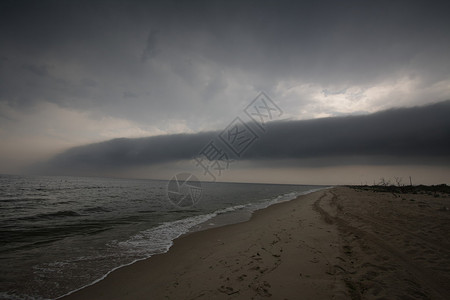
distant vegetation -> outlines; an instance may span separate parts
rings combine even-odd
[[[395,185],[389,180],[385,180],[383,177],[378,184],[370,185],[350,185],[349,187],[355,189],[371,191],[376,192],[385,192],[401,194],[425,194],[437,196],[440,194],[445,194],[450,195],[450,188],[447,184],[431,185],[405,185],[401,183],[401,178],[395,178]]]

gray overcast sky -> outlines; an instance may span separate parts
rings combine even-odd
[[[71,147],[122,137],[132,138],[177,133],[191,133],[222,130],[254,99],[260,90],[265,90],[283,111],[282,119],[303,120],[350,115],[368,114],[394,107],[409,107],[426,105],[450,99],[450,26],[448,1],[167,1],[8,1],[0,0],[0,173],[16,173],[28,165],[48,158]],[[439,168],[416,174],[440,174],[435,181],[450,179],[447,160]],[[245,171],[235,169],[237,180],[248,180],[244,174],[251,169],[252,162],[248,162]],[[360,181],[358,176],[349,175],[349,182]],[[398,170],[397,176],[405,176],[412,172]],[[155,170],[146,170],[135,176],[145,176]],[[312,171],[306,168],[302,174],[318,172],[318,167]],[[307,182],[308,177],[290,172]],[[323,181],[335,183],[334,175]]]

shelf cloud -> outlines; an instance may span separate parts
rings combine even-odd
[[[401,164],[437,164],[450,165],[450,100],[431,105],[419,107],[393,109],[367,115],[336,117],[299,121],[280,121],[268,123],[265,132],[259,132],[255,128],[256,136],[255,141],[241,154],[237,155],[222,145],[222,151],[229,154],[228,159],[251,161],[256,164],[270,165],[270,161],[314,160],[313,166],[361,163],[360,158],[364,157],[363,162],[367,164],[390,164],[396,161]],[[49,171],[66,173],[83,171],[87,175],[102,169],[110,170],[194,159],[198,156],[208,143],[214,140],[219,146],[218,138],[223,131],[214,131],[192,134],[179,134],[130,139],[123,138],[72,148],[52,158],[43,168]],[[247,124],[250,129],[254,124]]]

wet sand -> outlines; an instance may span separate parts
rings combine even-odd
[[[62,299],[258,299],[264,298],[281,299],[450,299],[450,256],[449,251],[450,213],[442,208],[450,203],[448,196],[414,195],[415,199],[410,196],[350,189],[345,187],[339,187],[302,196],[292,201],[275,205],[255,213],[249,221],[194,233],[176,240],[169,252],[114,271],[101,281]]]

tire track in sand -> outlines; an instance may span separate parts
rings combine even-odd
[[[408,255],[396,249],[388,244],[381,238],[374,234],[353,226],[347,221],[340,217],[329,214],[321,205],[322,200],[326,197],[330,197],[330,200],[337,200],[336,194],[331,191],[326,191],[313,205],[314,209],[320,214],[327,223],[336,223],[343,232],[350,232],[355,234],[366,241],[373,244],[390,256],[395,258],[395,261],[399,263],[419,284],[427,287],[429,291],[431,291],[433,299],[448,299],[447,297],[450,293],[449,288],[445,288],[444,279],[440,278],[435,274],[424,269],[415,262],[408,259]],[[406,231],[402,233],[413,235],[416,237],[416,235]],[[369,220],[363,220],[374,224],[376,223]],[[390,230],[398,230],[393,227],[389,227]],[[430,247],[435,248],[434,242]],[[421,238],[423,242],[428,242]],[[355,299],[359,297],[351,297]]]

